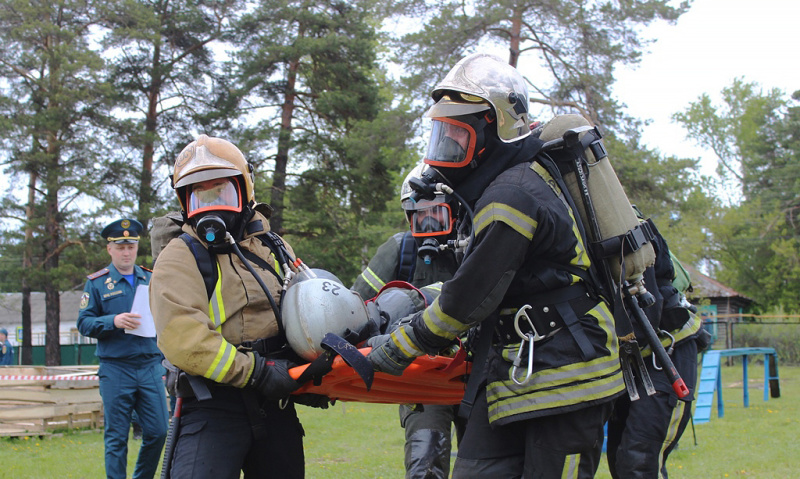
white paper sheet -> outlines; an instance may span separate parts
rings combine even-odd
[[[144,337],[156,337],[156,331],[149,305],[149,285],[138,285],[136,291],[132,307],[131,312],[141,315],[139,327],[125,331],[126,334],[132,334]]]

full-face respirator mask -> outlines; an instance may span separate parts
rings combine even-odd
[[[210,245],[220,245],[225,242],[226,234],[231,233],[237,240],[240,235],[243,208],[240,187],[235,177],[224,177],[189,185],[187,193],[187,218],[195,228],[199,237]]]

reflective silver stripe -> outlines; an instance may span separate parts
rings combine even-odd
[[[540,371],[533,374],[530,381],[522,386],[515,384],[510,377],[511,364],[509,364],[509,377],[489,384],[487,388],[487,398],[490,404],[490,421],[524,412],[552,408],[556,408],[611,396],[624,388],[619,362],[618,349],[618,342],[611,313],[603,302],[588,312],[597,319],[607,336],[605,347],[610,351],[609,355],[584,363],[577,363],[554,369]],[[510,357],[505,349],[503,355],[506,360]],[[514,346],[509,346],[507,350],[513,350]]]
[[[565,461],[564,468],[561,475],[561,479],[576,479],[578,475],[580,460],[580,454],[572,454],[565,457]]]
[[[378,276],[368,267],[364,271],[360,276],[377,294],[386,283]],[[368,299],[367,297],[363,299]]]
[[[233,363],[236,350],[232,345],[223,339],[221,344],[215,357],[204,375],[207,378],[221,383]]]
[[[529,240],[533,239],[533,234],[537,226],[537,222],[531,217],[508,205],[502,203],[492,202],[476,214],[473,223],[475,226],[475,235],[477,235],[495,221],[503,222]]]
[[[435,293],[441,293],[442,285],[441,281],[430,285],[424,286],[421,291],[429,291]]]
[[[442,310],[439,304],[439,298],[437,298],[432,305],[425,309],[422,316],[425,326],[434,334],[441,337],[452,338],[459,336],[463,332],[470,328],[469,326],[446,314]]]
[[[505,388],[503,383],[493,383],[488,386],[486,393],[490,393],[489,400],[489,421],[493,422],[500,419],[532,411],[565,407],[590,401],[611,397],[624,390],[624,384],[618,362],[618,357],[611,358],[618,364],[610,367],[615,369],[612,375],[606,378],[593,380],[577,385],[533,392],[527,392],[520,395],[506,395],[507,399],[497,400],[497,387]]]
[[[406,327],[410,327],[410,325],[406,325],[399,328],[392,332],[391,337],[393,338],[394,342],[407,357],[414,357],[423,355],[424,351],[420,350],[407,334]]]
[[[215,330],[219,331],[221,330],[221,326],[227,319],[225,314],[224,301],[222,300],[221,281],[221,270],[218,262],[217,265],[217,275],[218,279],[215,285],[214,291],[209,301],[209,317],[214,325]]]

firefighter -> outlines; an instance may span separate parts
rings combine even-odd
[[[706,349],[710,343],[710,335],[702,326],[702,319],[694,314],[697,309],[684,298],[684,292],[676,288],[677,283],[687,290],[691,288],[688,272],[684,281],[675,281],[677,271],[686,272],[671,255],[666,241],[651,222],[652,228],[656,233],[652,243],[656,254],[655,264],[645,270],[644,278],[656,300],[653,305],[643,310],[655,331],[662,331],[663,343],[675,367],[691,393],[683,398],[678,397],[666,375],[652,357],[650,347],[643,347],[642,354],[646,368],[656,390],[654,396],[641,394],[638,400],[631,401],[628,395],[624,395],[616,400],[614,411],[608,425],[607,459],[610,472],[613,478],[650,479],[667,478],[667,459],[678,443],[691,417],[697,377],[698,354]],[[645,337],[636,324],[633,329],[637,337]],[[641,379],[637,375],[638,389],[642,391]]]
[[[444,283],[437,301],[388,334],[376,336],[368,341],[373,348],[368,357],[376,370],[399,376],[416,356],[437,353],[470,328],[479,327],[471,343],[475,363],[459,413],[467,416],[467,424],[451,477],[593,477],[598,467],[603,439],[603,427],[611,413],[613,400],[624,392],[614,320],[606,303],[594,295],[588,270],[592,267],[578,229],[576,217],[539,154],[543,143],[530,134],[527,84],[518,71],[494,56],[476,53],[460,60],[431,93],[435,102],[425,115],[432,119],[431,135],[424,162],[432,167],[427,182],[448,184],[474,212],[472,223],[474,239],[453,278]]]
[[[356,280],[353,289],[366,299],[376,296],[387,282],[397,280],[406,281],[419,288],[451,279],[458,266],[454,248],[441,249],[439,245],[446,245],[448,240],[456,240],[455,217],[457,204],[443,193],[436,194],[433,200],[415,201],[411,199],[412,190],[408,180],[420,177],[427,165],[420,163],[407,176],[401,188],[400,201],[410,228],[406,231],[397,233],[380,246],[366,268]],[[404,404],[399,406],[400,423],[405,433],[405,467],[407,479],[445,479],[449,477],[451,449],[451,423],[455,423],[458,437],[463,433],[463,421],[457,417],[457,406],[439,405]]]
[[[298,359],[287,350],[285,338],[276,319],[281,285],[279,267],[271,249],[261,238],[269,231],[268,217],[261,213],[266,205],[257,205],[254,198],[252,169],[239,149],[227,140],[202,135],[186,146],[176,159],[172,181],[184,215],[183,235],[170,241],[159,255],[150,285],[150,300],[158,335],[158,345],[169,362],[179,370],[176,391],[180,402],[180,428],[172,433],[171,464],[164,464],[172,478],[238,478],[243,470],[245,478],[304,478],[303,429],[289,394],[301,385],[287,374]],[[200,271],[216,272],[212,288],[206,286],[207,275]],[[244,260],[255,262],[256,266],[251,272]],[[322,398],[316,406],[327,407],[327,398]],[[233,239],[234,245],[220,240],[228,235]],[[213,267],[203,267],[204,259],[210,259]]]

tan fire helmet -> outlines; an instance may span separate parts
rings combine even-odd
[[[254,202],[253,179],[253,173],[251,165],[247,162],[241,151],[232,143],[224,139],[200,135],[196,140],[188,144],[181,152],[175,161],[173,173],[173,187],[178,195],[183,210],[188,211],[187,199],[182,193],[185,186],[218,178],[232,177],[242,175],[245,189],[244,194],[247,204]]]
[[[437,102],[426,112],[425,117],[434,118],[451,117],[475,113],[492,108],[497,116],[497,132],[500,139],[506,143],[515,142],[530,135],[529,120],[529,95],[525,80],[517,69],[493,55],[478,53],[467,56],[459,61],[437,85],[432,93],[432,98]]]

